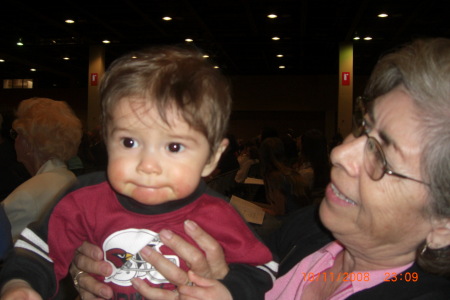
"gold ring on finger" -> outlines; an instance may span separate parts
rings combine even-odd
[[[79,277],[84,273],[86,272],[82,271],[78,271],[74,277],[73,276],[73,281],[75,288],[79,289],[80,288],[79,283]]]

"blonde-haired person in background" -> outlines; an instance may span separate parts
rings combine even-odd
[[[11,223],[13,240],[17,239],[23,229],[31,222],[38,220],[47,210],[58,196],[76,181],[76,176],[67,169],[66,161],[77,154],[82,134],[82,124],[67,103],[46,98],[31,98],[20,102],[16,113],[17,117],[12,124],[11,135],[15,140],[15,147],[18,161],[22,162],[32,177],[16,188],[3,202],[6,213]]]

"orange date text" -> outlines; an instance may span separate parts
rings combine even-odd
[[[309,273],[302,272],[303,277],[303,281],[308,281],[313,282],[311,281],[338,282],[352,282],[356,281],[365,282],[370,281],[370,273],[366,272],[365,273],[361,272],[341,272],[337,273],[331,272],[323,272],[319,273],[307,272]]]

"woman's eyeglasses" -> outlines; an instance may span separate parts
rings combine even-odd
[[[400,174],[389,169],[387,161],[383,150],[379,142],[375,138],[368,135],[364,116],[366,112],[363,98],[359,97],[356,103],[355,112],[353,116],[353,135],[358,138],[364,135],[368,138],[367,139],[364,149],[364,166],[366,171],[372,180],[376,181],[381,180],[384,175],[385,174],[411,180],[422,184],[429,185],[428,183],[405,175]]]

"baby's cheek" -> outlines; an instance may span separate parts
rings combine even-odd
[[[122,192],[118,190],[120,190],[124,189],[126,175],[124,171],[120,169],[114,168],[108,168],[108,179],[112,186],[117,190],[120,192]]]
[[[177,185],[176,183],[174,186],[174,193],[176,198],[179,199],[186,197],[193,193],[197,187],[199,183],[199,181],[188,180],[186,177],[184,181],[179,181]]]

